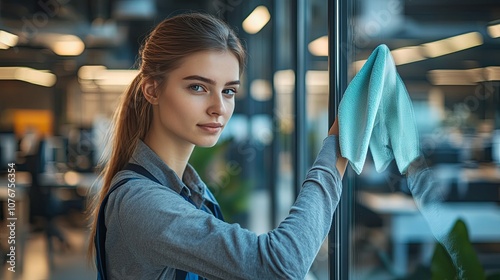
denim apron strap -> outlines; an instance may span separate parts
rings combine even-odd
[[[107,229],[106,230],[104,218],[105,214],[105,206],[107,203],[110,194],[116,189],[122,185],[129,181],[129,179],[124,179],[112,186],[112,187],[108,192],[101,204],[98,215],[98,219],[97,223],[96,234],[94,240],[96,251],[96,256],[97,278],[99,280],[106,280],[107,278],[106,270],[105,253],[105,241]]]
[[[94,238],[96,250],[96,256],[97,278],[99,280],[106,280],[107,278],[105,256],[106,258],[105,249],[106,230],[104,218],[105,218],[105,212],[104,210],[109,198],[109,195],[115,190],[127,182],[132,179],[123,179],[111,187],[101,203],[98,215],[96,234]],[[212,214],[217,218],[224,221],[220,208],[215,201],[215,199],[210,192],[210,199],[206,200],[200,209],[203,211]],[[123,170],[129,170],[144,176],[157,183],[161,184],[152,174],[143,167],[139,165],[131,163],[128,163]],[[178,269],[175,270],[176,280],[200,280],[205,279],[192,272],[188,272]],[[187,201],[196,206],[194,202],[185,193],[180,195]]]

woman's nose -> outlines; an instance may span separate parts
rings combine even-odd
[[[208,108],[208,114],[211,115],[221,115],[225,114],[227,109],[225,104],[223,98],[222,94],[213,94],[210,99],[210,105]]]

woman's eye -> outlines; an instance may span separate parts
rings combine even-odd
[[[234,89],[225,89],[221,92],[224,94],[230,96],[234,96],[236,94],[236,90]]]
[[[194,91],[199,92],[205,91],[204,90],[204,88],[200,85],[191,85],[189,88]]]

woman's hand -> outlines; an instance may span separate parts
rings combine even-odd
[[[337,147],[338,151],[338,157],[337,161],[336,166],[341,176],[342,178],[344,174],[347,166],[347,159],[343,157],[342,156],[340,152],[340,147],[341,146]],[[335,120],[328,133],[328,135],[334,135],[339,136],[339,132],[338,115],[335,119]],[[340,146],[340,140],[338,143],[339,143]]]
[[[329,131],[328,135],[337,135],[338,137],[339,133],[338,118],[339,117],[336,117],[334,122]]]

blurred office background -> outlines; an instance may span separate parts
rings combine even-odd
[[[337,85],[330,81],[328,68],[339,62],[328,58],[328,31],[341,30],[349,39],[341,43],[339,60],[349,65],[346,75],[351,79],[375,47],[383,43],[391,49],[399,72],[412,99],[424,155],[445,194],[442,209],[449,219],[462,218],[468,229],[470,241],[486,274],[500,271],[500,4],[493,0],[420,0],[331,0],[266,0],[197,0],[179,1],[131,0],[83,1],[61,0],[1,0],[0,5],[0,125],[1,215],[0,247],[3,279],[93,279],[96,272],[84,261],[89,225],[84,213],[87,200],[99,187],[97,164],[105,151],[106,137],[111,117],[121,93],[137,73],[135,62],[140,44],[148,32],[165,17],[188,11],[202,11],[220,16],[236,29],[249,53],[248,67],[242,77],[242,91],[237,95],[235,112],[216,148],[196,150],[191,161],[218,198],[228,219],[261,234],[272,229],[286,216],[304,176],[327,134],[335,102],[329,107],[330,90]],[[340,263],[349,279],[429,279],[436,242],[407,188],[405,179],[393,164],[384,173],[376,173],[369,157],[360,177],[349,171],[344,182],[344,198],[348,211],[341,211],[344,229],[332,228],[331,238],[340,231],[348,233],[347,244],[325,241],[308,275],[308,279],[339,279],[333,263]],[[7,163],[16,163],[16,273],[7,270],[8,236]],[[350,6],[340,17],[346,18],[347,26],[336,26],[332,6],[339,4]],[[335,252],[341,248],[345,253],[341,260]]]

